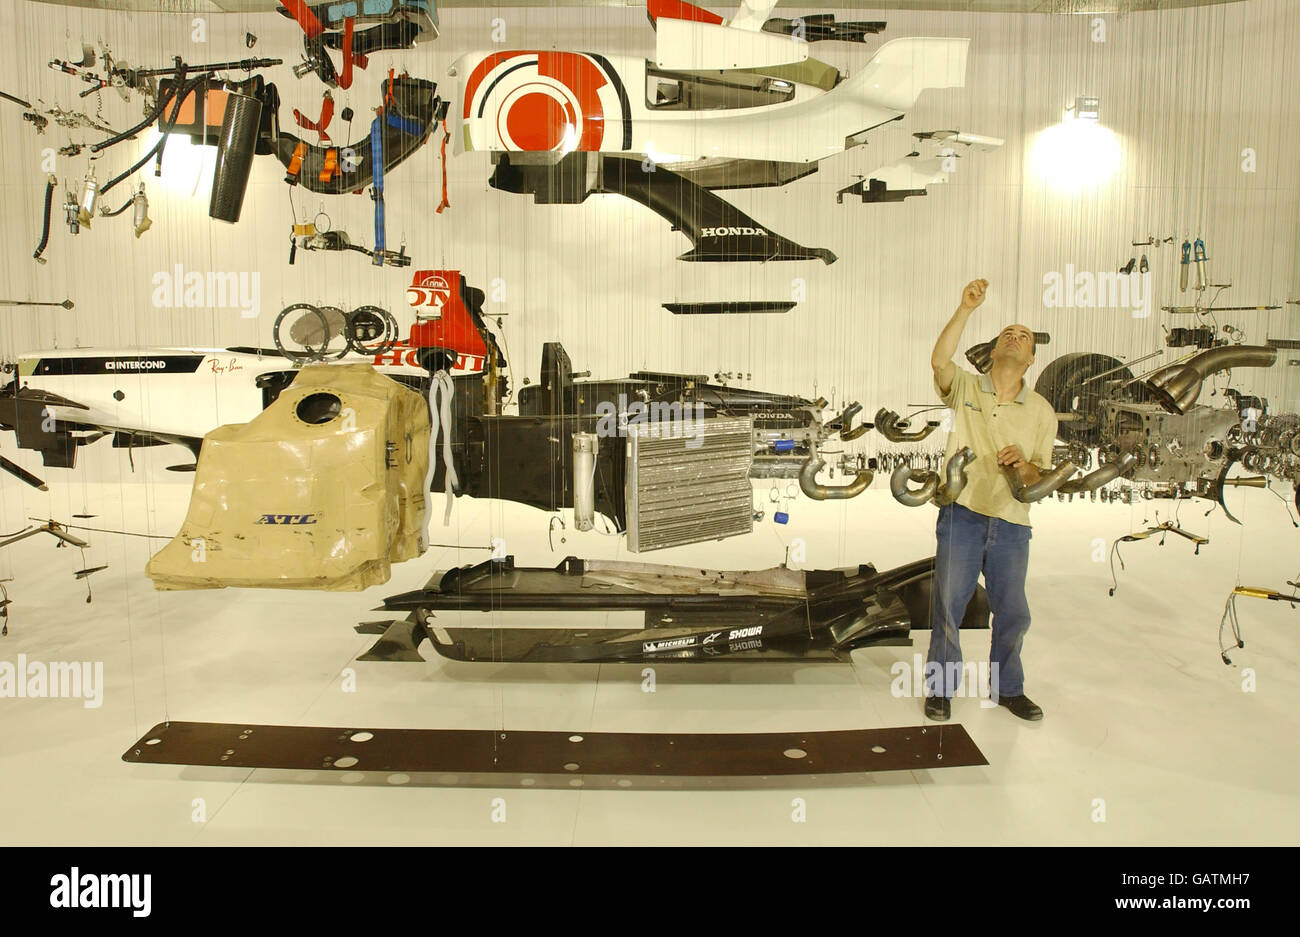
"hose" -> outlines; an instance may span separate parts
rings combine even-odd
[[[99,143],[91,145],[90,150],[95,153],[132,137],[156,120],[170,101],[174,97],[184,78],[185,67],[182,67],[178,75],[176,84],[172,86],[163,94],[154,110],[139,123],[131,128]]]
[[[427,493],[430,489],[438,458],[437,439],[439,428],[443,427],[443,443],[442,454],[444,470],[445,490],[447,497],[443,526],[449,523],[459,481],[453,462],[451,436],[452,422],[451,403],[454,392],[454,383],[450,375],[443,369],[430,374],[429,397],[430,424],[428,450],[428,467],[424,486]],[[425,532],[424,543],[428,543],[428,527],[431,510],[431,497],[426,493],[424,525]]]
[[[57,180],[54,174],[49,174],[45,196],[43,226],[41,239],[33,255],[34,259],[44,263],[42,255],[47,246],[50,232],[50,224],[53,198]]]
[[[115,217],[123,213],[133,205],[135,197],[133,194],[122,206],[115,210],[111,211],[105,211],[101,213],[104,217]]]
[[[202,83],[203,78],[196,78],[185,83],[176,96],[176,101],[166,125],[161,131],[161,136],[158,142],[138,161],[131,167],[108,182],[100,191],[101,197],[119,182],[135,173],[147,162],[156,155],[161,159],[161,154],[170,133],[178,118],[180,109],[184,100],[192,90]],[[182,68],[178,81],[184,77],[184,69]]]

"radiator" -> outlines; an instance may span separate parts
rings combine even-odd
[[[635,553],[750,533],[753,527],[752,487],[748,476],[753,462],[752,420],[748,418],[715,418],[686,422],[633,423],[627,426],[626,496],[628,549]]]

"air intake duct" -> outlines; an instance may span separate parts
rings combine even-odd
[[[248,182],[261,120],[262,101],[254,96],[234,90],[227,92],[225,110],[218,142],[217,160],[214,172],[209,212],[211,218],[235,224],[239,219]]]

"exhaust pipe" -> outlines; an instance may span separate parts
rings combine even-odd
[[[900,464],[892,472],[890,482],[891,493],[896,500],[907,506],[919,506],[928,502],[934,497],[938,488],[938,477],[934,472],[912,468],[905,464]],[[909,481],[920,482],[922,487],[916,489],[909,489]]]
[[[947,462],[946,473],[946,482],[936,495],[937,503],[941,506],[955,501],[967,482],[966,468],[976,457],[973,451],[968,447],[963,447]]]
[[[1028,485],[1022,482],[1016,470],[1010,466],[1003,466],[1004,475],[1010,484],[1014,497],[1023,503],[1032,503],[1040,500],[1052,493],[1065,484],[1078,468],[1073,463],[1067,460],[1043,475],[1038,482]]]
[[[1268,367],[1276,363],[1278,349],[1270,346],[1229,345],[1203,351],[1184,362],[1167,366],[1155,371],[1144,380],[1143,384],[1166,411],[1182,415],[1197,401],[1205,378],[1216,372],[1236,367]]]
[[[899,417],[897,413],[882,408],[875,416],[873,423],[879,432],[892,442],[912,442],[924,439],[937,428],[937,424],[927,424],[919,431],[905,431],[898,427]]]
[[[1131,453],[1125,453],[1118,461],[1105,464],[1096,470],[1080,478],[1069,480],[1058,489],[1059,492],[1069,494],[1095,490],[1121,476],[1127,473],[1137,461],[1135,456]]]
[[[805,462],[799,474],[799,485],[804,494],[813,500],[845,499],[855,497],[867,488],[873,479],[874,473],[868,470],[858,473],[848,485],[840,486],[831,486],[817,483],[814,478],[825,464],[821,458],[814,453]]]
[[[931,501],[941,506],[954,502],[966,484],[966,468],[975,458],[974,452],[968,447],[963,447],[949,459],[946,468],[946,483],[940,488],[938,475],[933,471],[914,469],[905,464],[898,465],[891,475],[890,486],[894,498],[906,506],[919,506]],[[909,488],[909,482],[921,483],[918,489]]]

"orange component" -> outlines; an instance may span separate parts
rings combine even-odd
[[[329,183],[335,174],[342,174],[338,164],[338,158],[339,152],[337,148],[329,148],[325,151],[324,164],[317,177],[321,183]]]
[[[285,181],[291,185],[296,184],[307,149],[307,144],[303,141],[299,141],[296,145],[286,172]]]

